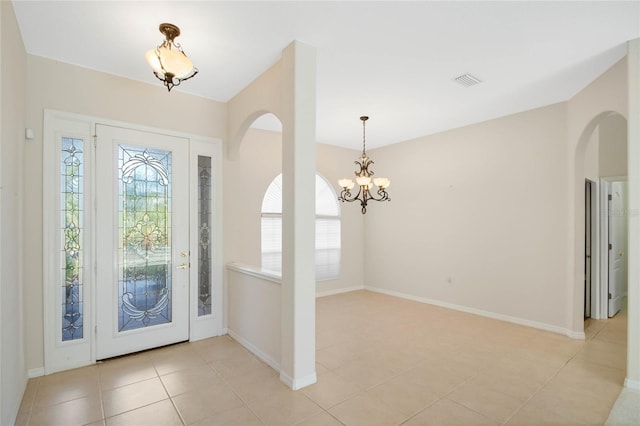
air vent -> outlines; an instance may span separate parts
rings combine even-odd
[[[481,80],[469,74],[464,74],[454,78],[453,80],[466,87],[470,87],[475,85],[481,82]]]

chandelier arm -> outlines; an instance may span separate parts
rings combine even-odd
[[[390,198],[386,190],[380,188],[377,190],[377,194],[381,197],[380,198],[376,198],[370,195],[369,198],[370,199],[376,201],[390,201]]]
[[[343,202],[353,202],[360,199],[359,197],[360,197],[362,189],[361,187],[358,187],[358,193],[354,196],[351,194],[349,189],[343,189],[340,195],[339,200]]]
[[[193,69],[193,73],[187,77],[181,78],[176,79],[180,81],[180,82],[193,78],[197,73],[198,75],[199,70],[195,67]]]

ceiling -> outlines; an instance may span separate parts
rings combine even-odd
[[[279,59],[283,49],[295,39],[317,48],[317,141],[361,149],[361,115],[367,115],[367,147],[373,148],[567,100],[625,55],[625,41],[640,37],[640,1],[564,2],[418,2],[300,1],[296,2],[140,1],[43,1],[13,0],[14,7],[27,52],[33,54],[145,82],[167,91],[151,73],[143,55],[163,40],[157,26],[164,21],[178,25],[183,33],[177,40],[200,71],[196,77],[173,89],[220,101],[227,101]],[[483,81],[473,87],[462,87],[452,78],[467,72]]]

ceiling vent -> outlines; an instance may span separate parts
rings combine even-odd
[[[462,85],[462,86],[469,87],[473,86],[481,82],[481,80],[474,76],[469,74],[463,74],[459,76],[454,78],[453,80]]]

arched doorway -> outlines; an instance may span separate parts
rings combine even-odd
[[[626,271],[622,265],[614,275],[611,264],[621,265],[625,262],[614,263],[626,259],[627,252],[625,242],[619,238],[615,242],[610,239],[616,235],[626,237],[626,216],[624,202],[627,168],[627,122],[624,116],[614,111],[606,111],[593,118],[582,132],[575,153],[574,197],[575,201],[575,284],[574,291],[575,309],[581,313],[583,318],[603,319],[616,312],[609,309],[609,297],[623,299],[626,280]],[[609,292],[610,282],[615,287]],[[614,234],[614,228],[619,231]]]

